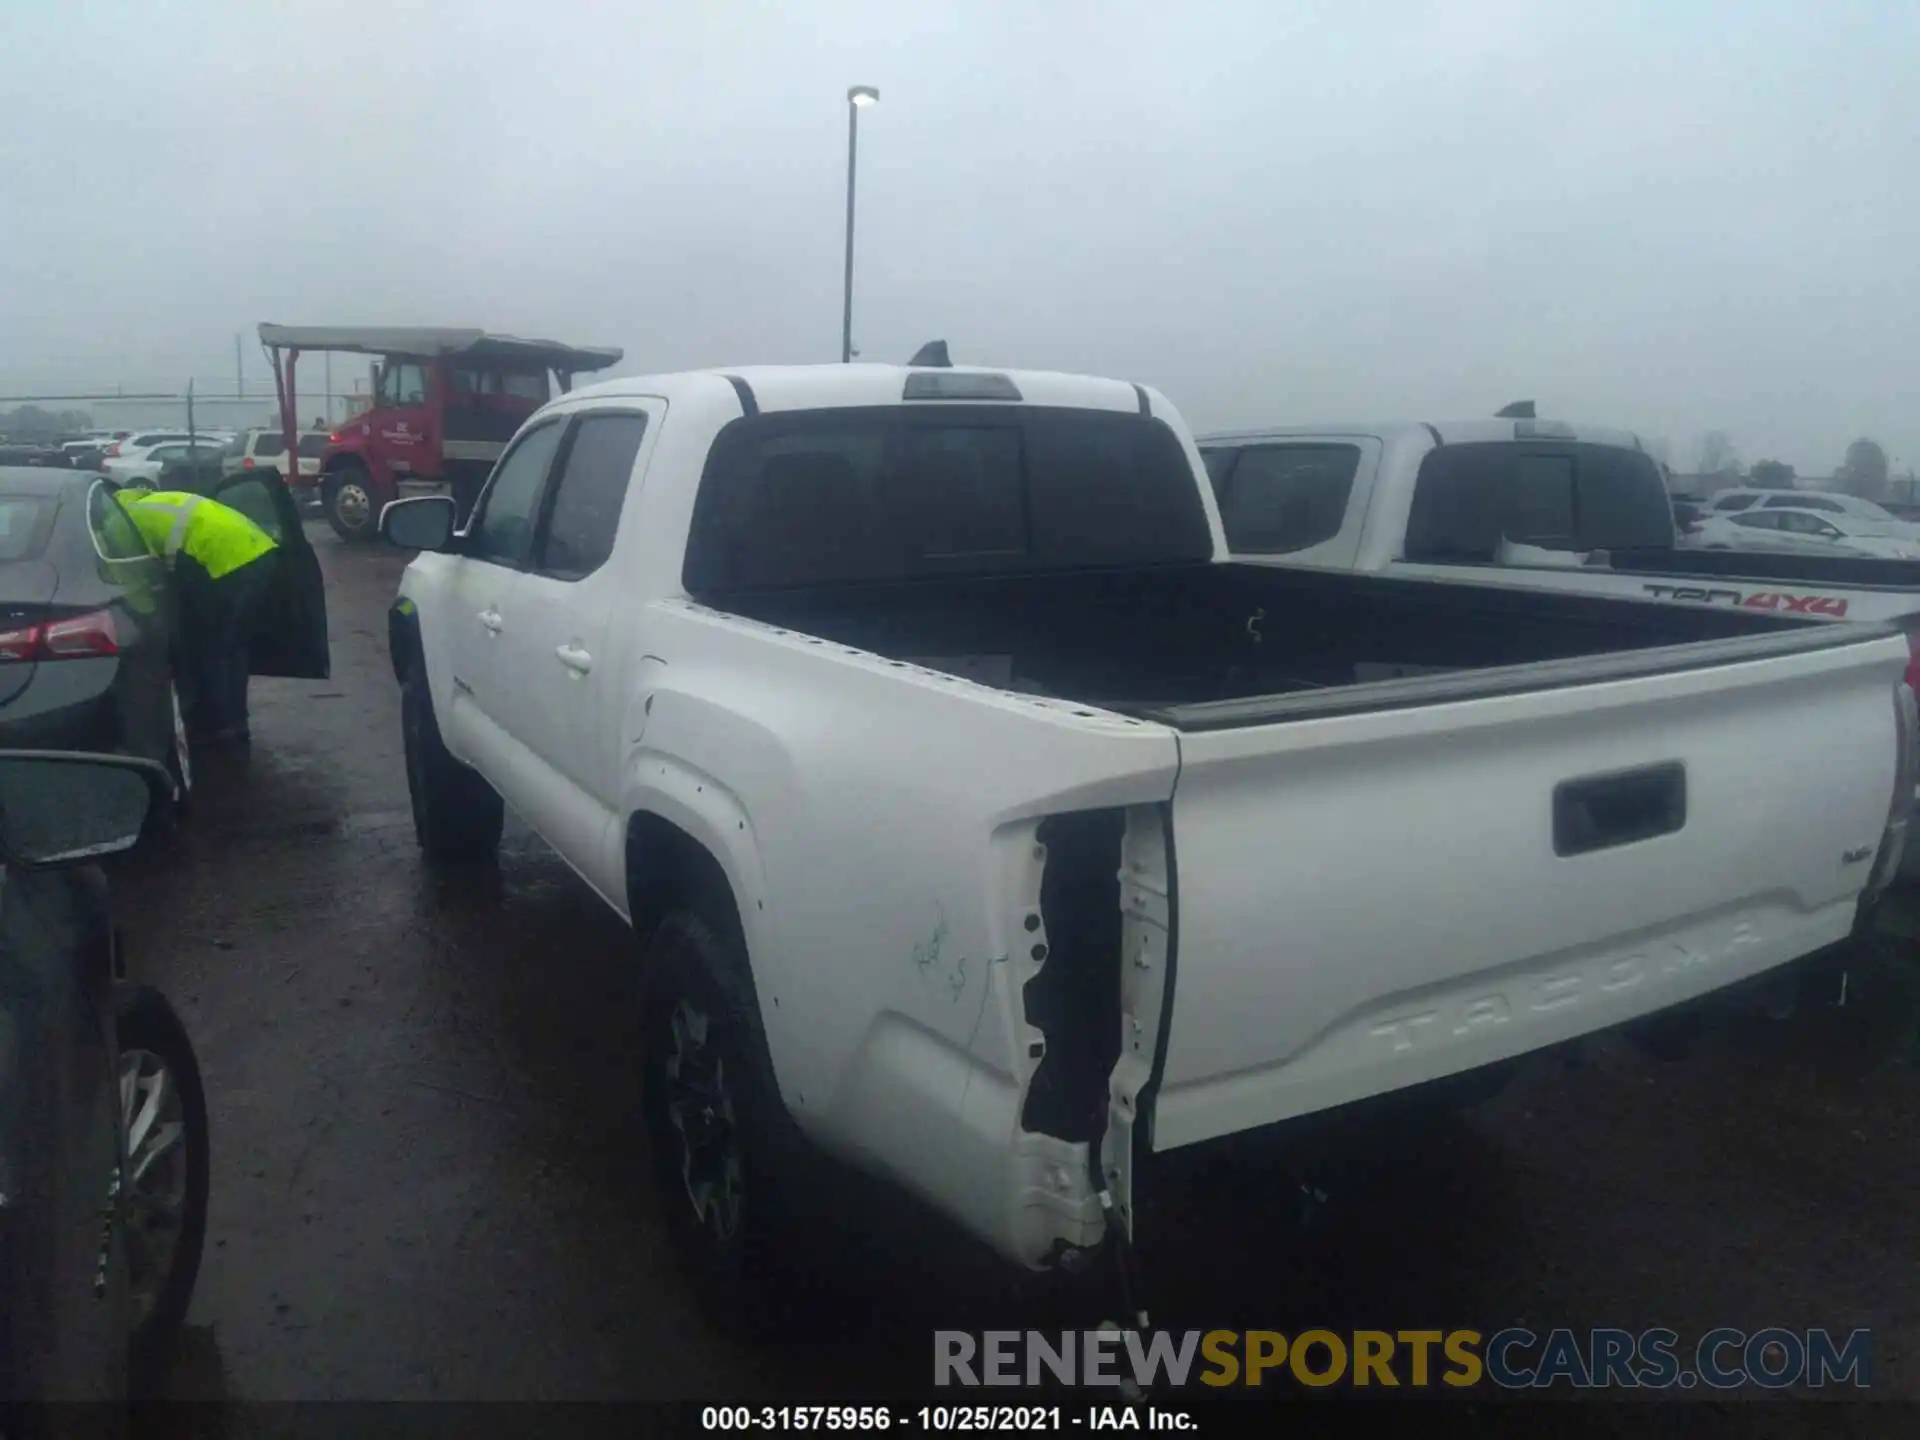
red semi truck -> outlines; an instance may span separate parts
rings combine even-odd
[[[374,356],[372,406],[331,431],[317,475],[297,477],[295,484],[319,487],[323,511],[338,534],[349,541],[373,538],[383,505],[406,494],[452,493],[463,521],[492,466],[520,425],[558,390],[569,391],[574,375],[604,370],[623,359],[621,349],[577,347],[465,329],[394,327],[293,327],[261,323],[258,333],[273,362],[283,429],[292,454],[302,428],[295,376],[299,356],[318,351]]]

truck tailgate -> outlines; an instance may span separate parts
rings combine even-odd
[[[1177,927],[1172,1013],[1153,1121],[1154,1148],[1170,1149],[1420,1082],[1603,1028],[1722,987],[1847,937],[1889,818],[1900,751],[1895,693],[1908,657],[1899,638],[1871,638],[1797,653],[1401,708],[1183,734],[1173,810]]]

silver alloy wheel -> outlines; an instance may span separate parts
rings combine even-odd
[[[145,1322],[154,1312],[172,1274],[184,1228],[188,1183],[188,1161],[183,1107],[177,1082],[162,1057],[146,1050],[134,1049],[121,1052],[120,1090],[125,1146],[125,1182],[122,1189],[128,1279],[135,1326]]]
[[[342,523],[355,530],[365,527],[371,512],[371,499],[366,489],[355,481],[344,481],[337,486],[334,503],[335,511]]]
[[[191,748],[189,744],[177,682],[170,682],[169,686],[177,785],[176,802],[189,798],[192,789]]]
[[[681,1137],[681,1174],[695,1217],[723,1245],[738,1232],[744,1195],[744,1180],[737,1141],[734,1110],[722,1057],[710,1044],[711,1021],[685,998],[678,1001],[671,1020],[671,1048],[663,1066],[668,1085],[668,1119]]]

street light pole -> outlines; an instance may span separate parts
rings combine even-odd
[[[849,120],[844,286],[843,291],[843,335],[842,362],[849,363],[852,358],[852,296],[854,253],[855,185],[857,150],[857,122],[860,109],[879,101],[879,92],[871,86],[853,86],[847,93]]]

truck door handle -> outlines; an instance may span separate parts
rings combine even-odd
[[[499,634],[503,629],[503,619],[497,611],[490,607],[478,613],[478,619],[481,625],[491,634]]]
[[[1555,855],[1566,858],[1675,833],[1685,828],[1687,807],[1686,770],[1681,762],[1666,762],[1632,770],[1564,781],[1554,788],[1552,810]]]
[[[592,665],[592,658],[590,653],[579,647],[571,644],[562,644],[556,648],[557,657],[573,672],[584,675],[590,672]]]

